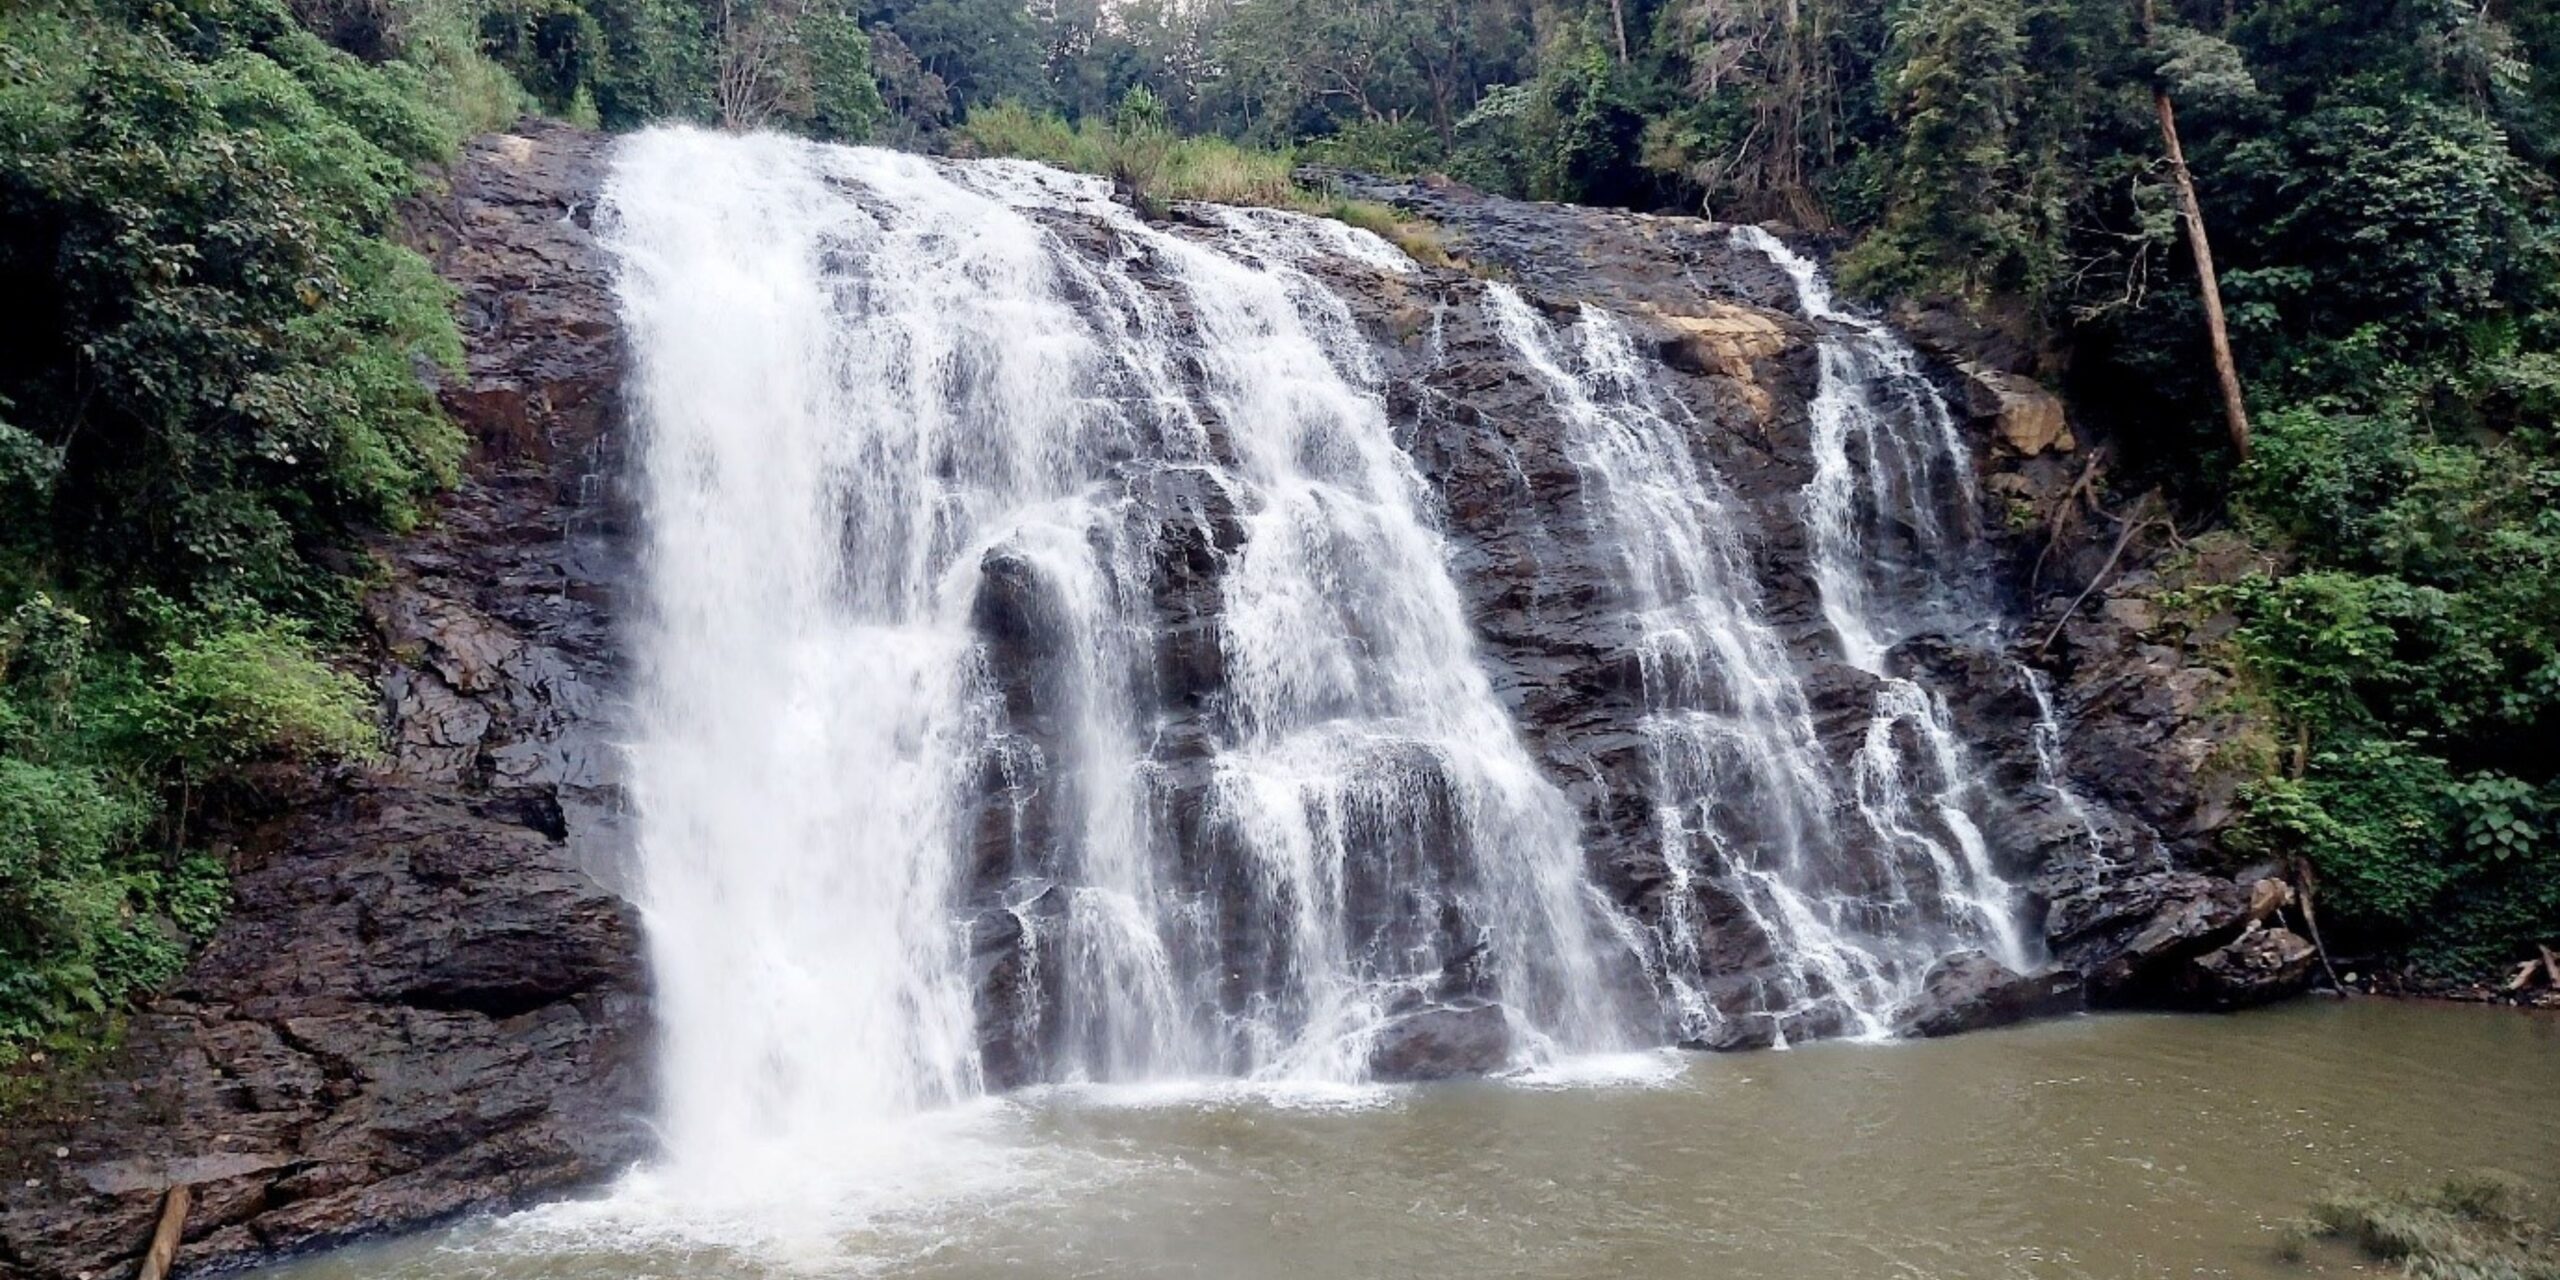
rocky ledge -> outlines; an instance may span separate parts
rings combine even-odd
[[[180,1256],[189,1274],[536,1197],[606,1176],[643,1153],[647,1016],[634,913],[608,886],[616,861],[614,763],[595,730],[616,674],[610,619],[619,517],[611,485],[619,360],[608,274],[581,222],[601,172],[599,140],[561,129],[476,143],[441,196],[411,210],[414,238],[456,287],[471,363],[443,400],[474,435],[470,475],[423,534],[382,548],[392,573],[368,606],[391,749],[379,769],[277,785],[278,817],[227,840],[236,896],[226,923],[172,991],[131,1017],[118,1048],[0,1123],[0,1277],[130,1276],[172,1183],[194,1189]]]
[[[2025,888],[2051,967],[2023,976],[1978,953],[1943,960],[1898,1020],[1909,1034],[1936,1035],[2091,1007],[2235,1008],[2297,994],[2309,980],[2310,945],[2280,923],[2292,892],[2267,869],[2220,863],[2215,840],[2233,815],[2235,780],[2216,765],[2240,724],[2224,710],[2229,677],[2163,634],[2148,600],[2150,548],[2137,541],[2116,555],[2117,525],[2087,514],[2106,467],[2106,442],[2081,439],[2060,400],[2042,387],[2043,354],[1972,315],[1905,307],[1894,318],[1966,425],[1979,485],[1981,615],[1897,645],[1885,666],[1946,696],[1955,728],[1988,783],[1976,817],[2005,874]],[[1431,222],[1460,267],[1392,280],[1350,273],[1336,280],[1382,348],[1411,363],[1397,371],[1399,428],[1440,490],[1489,662],[1527,735],[1581,804],[1594,877],[1639,921],[1654,918],[1667,874],[1646,788],[1625,669],[1603,614],[1611,549],[1576,530],[1584,478],[1562,451],[1552,413],[1476,305],[1483,276],[1506,281],[1552,317],[1596,304],[1624,320],[1701,423],[1692,445],[1749,510],[1758,585],[1807,682],[1824,747],[1843,765],[1861,747],[1875,680],[1840,663],[1823,617],[1794,506],[1808,481],[1820,321],[1799,313],[1794,285],[1777,266],[1711,221],[1497,199],[1445,181],[1384,182],[1330,173],[1322,178]],[[1706,990],[1728,1009],[1727,1032],[1699,1047],[1738,1048],[1840,1031],[1838,1024],[1777,1025],[1749,1014],[1770,947],[1738,909],[1711,921]]]

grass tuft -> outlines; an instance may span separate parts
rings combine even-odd
[[[2277,1250],[2288,1261],[2302,1261],[2311,1237],[2342,1241],[2376,1262],[2397,1263],[2405,1274],[2427,1280],[2560,1280],[2560,1233],[2530,1190],[2511,1178],[2496,1173],[2471,1173],[2452,1176],[2431,1186],[2388,1194],[2352,1191],[2328,1195],[2312,1204],[2309,1224],[2288,1232]]]
[[[1073,124],[1053,114],[1005,103],[973,110],[960,129],[965,155],[1027,159],[1074,171],[1127,179],[1142,174],[1138,198],[1149,207],[1184,201],[1277,208],[1333,219],[1381,236],[1418,261],[1441,268],[1457,265],[1438,226],[1376,202],[1352,199],[1296,181],[1294,152],[1254,149],[1218,137],[1169,137],[1144,141],[1151,153],[1139,164],[1127,154],[1133,142],[1093,118]]]

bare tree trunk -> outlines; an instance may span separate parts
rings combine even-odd
[[[137,1280],[164,1280],[172,1267],[191,1201],[191,1188],[185,1184],[174,1184],[167,1190],[162,1211],[145,1257],[137,1275]]]
[[[1630,52],[1625,17],[1623,0],[1611,0],[1611,5],[1618,62],[1623,65],[1630,60]]]
[[[2154,82],[2156,110],[2186,232],[2198,274],[2201,299],[2206,315],[2209,343],[2224,406],[2227,429],[2238,458],[2245,463],[2250,453],[2250,431],[2242,389],[2230,348],[2219,285],[2201,209],[2176,126],[2173,104],[2165,83]],[[2155,19],[2154,0],[2141,0],[2139,7],[2140,30],[2146,46],[2154,41]]]
[[[2245,462],[2250,455],[2250,430],[2243,394],[2229,342],[2226,319],[2219,290],[2218,279],[2201,210],[2176,127],[2173,103],[2165,88],[2155,88],[2155,104],[2188,239],[2195,262],[2213,360],[2222,398],[2229,435],[2239,459]]]

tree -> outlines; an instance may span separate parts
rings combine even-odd
[[[1047,75],[1045,51],[1034,18],[1023,0],[867,0],[857,15],[867,29],[890,28],[926,70],[947,85],[953,111],[1004,100],[1043,104]]]
[[[856,141],[866,139],[885,111],[870,59],[870,42],[840,0],[712,0],[715,44],[714,100],[721,125],[741,130],[786,126],[822,139]]]
[[[1832,221],[1815,193],[1815,178],[1833,166],[1848,138],[1850,104],[1841,91],[1871,71],[1859,61],[1858,15],[1831,0],[1676,0],[1664,12],[1655,34],[1687,100],[1654,121],[1647,140],[1646,165],[1696,186],[1712,207],[1740,206],[1746,212],[1774,213],[1808,226]]]
[[[1885,83],[1899,140],[1890,165],[1889,196],[1880,226],[1850,257],[1850,275],[1865,288],[1897,291],[1945,291],[1972,298],[2039,285],[2050,245],[2030,203],[2015,134],[2021,115],[2020,95],[2028,80],[2019,0],[1915,0],[1894,22]]]
[[[1425,124],[1446,147],[1455,143],[1458,121],[1476,106],[1486,86],[1521,78],[1529,69],[1530,10],[1516,0],[1240,0],[1215,33],[1216,59],[1231,75],[1246,129],[1276,141],[1320,136],[1350,125]]]
[[[2207,335],[2229,440],[2239,461],[2246,462],[2250,453],[2250,428],[2241,385],[2232,352],[2220,286],[2202,210],[2178,131],[2166,66],[2153,80],[2152,94],[2165,154],[2197,276]],[[2159,46],[2150,0],[2143,0],[2142,23],[2148,43]],[[2208,56],[2196,51],[2190,57]]]

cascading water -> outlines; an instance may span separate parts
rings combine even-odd
[[[1938,915],[1989,944],[1994,956],[2019,971],[2035,966],[2035,948],[2021,930],[2013,890],[1997,873],[1967,803],[1982,786],[1941,697],[1906,676],[1887,673],[1886,657],[1893,644],[1921,632],[1973,630],[1991,612],[1974,592],[1970,540],[1976,495],[1970,454],[1946,402],[1922,371],[1917,355],[1886,326],[1839,308],[1815,264],[1757,226],[1739,226],[1732,237],[1780,267],[1793,282],[1801,312],[1818,326],[1819,384],[1809,411],[1815,468],[1801,504],[1824,611],[1848,663],[1882,680],[1866,742],[1854,763],[1861,814],[1898,862],[1913,854],[1925,858],[1938,892]],[[1916,776],[1929,788],[1926,822],[1907,781]]]
[[[1809,265],[1788,257],[1825,339],[1807,520],[1824,607],[1853,665],[1877,678],[1875,722],[1853,759],[1834,759],[1818,736],[1800,662],[1767,620],[1733,494],[1693,447],[1701,430],[1618,319],[1595,308],[1553,327],[1509,287],[1487,286],[1483,305],[1548,399],[1621,570],[1625,640],[1644,689],[1643,739],[1668,887],[1641,927],[1585,879],[1579,814],[1535,760],[1485,672],[1428,484],[1391,429],[1378,354],[1324,274],[1410,275],[1413,264],[1376,236],[1289,213],[1201,209],[1177,232],[1112,204],[1102,183],[1016,162],[960,162],[675,130],[629,139],[618,154],[602,226],[620,262],[647,525],[632,765],[644,902],[662,997],[664,1119],[672,1152],[725,1153],[737,1164],[1013,1083],[1228,1077],[1352,1083],[1370,1075],[1385,1030],[1422,1011],[1497,1008],[1510,1062],[1641,1044],[1656,1018],[1624,978],[1649,973],[1681,1038],[1714,1042],[1735,1019],[1765,1018],[1777,1036],[1879,1031],[1935,955],[1981,944],[2020,964],[2026,950],[1971,810],[1981,798],[1937,696],[1883,670],[1886,650],[1934,618],[1890,587],[1894,562],[1945,569],[1967,520],[1934,496],[1967,482],[1951,418],[1890,334],[1831,310]],[[1740,975],[1707,956],[1736,937],[1762,939],[1776,959]]]
[[[1922,371],[1917,355],[1884,325],[1839,308],[1817,266],[1760,227],[1744,225],[1731,232],[1737,244],[1764,255],[1791,279],[1801,312],[1819,327],[1817,393],[1808,407],[1815,475],[1803,494],[1803,511],[1825,614],[1850,664],[1877,673],[1891,644],[1924,627],[1962,624],[1982,611],[1965,590],[1972,576],[1960,572],[1972,525],[1973,468],[1953,414]]]
[[[1624,623],[1642,683],[1647,772],[1666,878],[1647,951],[1683,1038],[1732,1043],[1736,1017],[1768,1017],[1776,1040],[1803,1033],[1879,1033],[1934,959],[1957,946],[1982,945],[2016,968],[2031,965],[2030,947],[1973,811],[1986,798],[1941,699],[1911,679],[1885,674],[1886,652],[1905,637],[1946,626],[1950,602],[1893,588],[1904,579],[1958,576],[1969,522],[1970,464],[1949,412],[1909,351],[1879,326],[1836,310],[1814,266],[1753,227],[1735,238],[1775,259],[1795,279],[1806,315],[1825,327],[1811,418],[1816,471],[1801,500],[1821,606],[1849,664],[1876,680],[1874,717],[1845,770],[1824,753],[1798,666],[1768,622],[1725,482],[1696,453],[1697,423],[1661,389],[1619,320],[1587,306],[1559,333],[1510,287],[1489,286],[1486,302],[1505,341],[1539,380],[1560,418],[1601,537],[1618,552]],[[1764,938],[1773,959],[1743,992],[1702,960],[1717,931],[1739,929]]]
[[[1381,1023],[1422,1004],[1506,1008],[1517,1058],[1624,1044],[1633,1020],[1608,993],[1606,908],[1583,878],[1574,812],[1534,765],[1483,672],[1420,475],[1392,437],[1371,358],[1346,309],[1300,267],[1329,256],[1392,272],[1411,265],[1376,237],[1295,215],[1234,211],[1191,236],[1151,227],[1107,200],[1104,184],[1017,163],[952,164],[892,153],[668,130],[626,142],[606,196],[607,239],[620,260],[647,522],[640,686],[631,761],[646,917],[661,994],[667,1144],[679,1156],[831,1141],[869,1122],[978,1093],[995,1069],[980,1042],[1009,1043],[1008,1080],[1126,1080],[1206,1074],[1360,1080]]]
[[[1691,450],[1695,424],[1658,392],[1623,327],[1604,311],[1584,307],[1569,333],[1557,336],[1514,289],[1494,284],[1485,300],[1504,338],[1537,375],[1565,425],[1569,450],[1586,483],[1606,537],[1620,551],[1628,638],[1636,654],[1648,708],[1642,726],[1669,886],[1657,932],[1658,971],[1684,1038],[1709,1039],[1726,1016],[1697,984],[1711,889],[1727,898],[1781,951],[1781,968],[1795,979],[1783,990],[1759,992],[1756,1003],[1780,1010],[1835,996],[1866,1031],[1879,1031],[1888,975],[1878,957],[1849,939],[1852,900],[1822,893],[1818,860],[1832,845],[1832,789],[1807,702],[1785,646],[1759,616],[1758,595],[1721,480]]]

